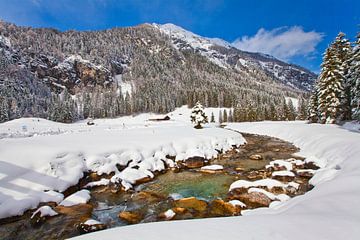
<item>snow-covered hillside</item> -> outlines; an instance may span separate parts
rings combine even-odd
[[[310,180],[316,186],[313,190],[302,196],[297,197],[273,208],[252,210],[244,212],[245,216],[226,218],[217,218],[196,220],[167,222],[144,224],[116,228],[79,237],[75,239],[117,239],[120,235],[122,239],[228,239],[278,239],[282,240],[289,239],[301,240],[306,239],[326,240],[333,239],[357,239],[360,233],[359,223],[360,215],[360,208],[358,204],[360,197],[360,135],[335,125],[306,124],[302,122],[260,122],[252,123],[230,124],[227,128],[243,132],[268,135],[281,138],[292,142],[301,149],[300,155],[312,160],[315,160],[324,167]]]
[[[127,189],[135,180],[148,176],[153,178],[152,171],[164,169],[164,164],[161,160],[167,155],[186,158],[193,156],[201,156],[210,158],[218,154],[216,149],[228,150],[234,145],[239,145],[245,142],[241,135],[228,130],[217,128],[213,125],[209,125],[200,130],[194,129],[190,122],[190,108],[181,107],[168,115],[172,118],[168,121],[150,121],[148,120],[164,117],[153,114],[144,114],[134,117],[125,117],[114,119],[100,119],[94,121],[95,125],[89,126],[83,121],[72,124],[62,124],[49,121],[44,119],[26,118],[19,119],[0,124],[0,132],[2,136],[0,143],[0,218],[8,217],[21,214],[27,209],[36,207],[41,202],[53,201],[58,203],[63,200],[63,196],[60,192],[77,183],[85,171],[92,170],[100,174],[113,172],[117,173],[113,180],[120,181]],[[127,164],[132,160],[130,167],[138,165],[138,169],[132,168],[119,173],[115,164]],[[215,110],[214,114],[218,113],[220,109],[207,109],[208,114]]]
[[[193,50],[209,59],[212,62],[223,68],[229,69],[233,68],[241,72],[247,72],[250,70],[259,69],[263,70],[266,74],[291,87],[296,88],[304,89],[308,91],[312,89],[312,84],[316,78],[315,74],[299,66],[283,62],[269,55],[261,53],[254,53],[242,51],[226,41],[218,38],[206,38],[191,32],[171,23],[166,24],[151,24],[163,33],[169,36],[175,48],[179,50]]]

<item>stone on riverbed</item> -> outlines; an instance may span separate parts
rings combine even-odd
[[[127,211],[124,211],[119,213],[118,217],[123,220],[130,224],[134,224],[138,223],[142,220],[142,216],[139,213]]]
[[[77,228],[81,234],[93,232],[103,230],[107,228],[107,226],[106,225],[102,223],[92,219],[89,219],[77,225]]]
[[[258,154],[252,154],[254,155],[250,155],[249,158],[252,160],[262,160],[263,159],[262,155]]]
[[[235,191],[231,191],[229,197],[229,199],[234,200],[234,199],[239,200],[245,204],[246,204],[246,206],[250,208],[267,207],[269,206],[272,200],[267,196],[264,194],[260,192],[256,192],[235,194],[236,193]]]
[[[185,160],[185,161],[180,164],[184,165],[187,168],[191,168],[189,169],[195,168],[199,168],[204,166],[205,164],[205,158],[203,157],[198,156],[194,156],[194,157],[189,158]]]
[[[175,201],[175,206],[178,207],[182,208],[191,209],[195,210],[199,212],[203,212],[206,210],[207,206],[207,202],[202,200],[200,200],[194,197],[191,197],[187,198],[183,198]]]
[[[283,182],[290,182],[294,180],[295,176],[295,174],[293,172],[284,170],[285,171],[276,171],[272,173],[272,178]]]
[[[219,165],[210,165],[202,167],[201,166],[200,172],[209,173],[217,173],[223,171],[223,166]]]
[[[226,216],[230,216],[239,215],[241,211],[241,207],[239,206],[235,206],[232,204],[219,199],[215,199],[217,200],[213,200],[209,205],[208,212],[209,216],[214,217]]]

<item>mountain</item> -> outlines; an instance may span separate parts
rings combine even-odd
[[[179,50],[191,49],[206,57],[214,63],[224,68],[231,68],[238,71],[247,71],[252,68],[261,69],[270,77],[277,81],[294,88],[310,91],[317,75],[310,71],[302,67],[295,65],[286,63],[266,54],[258,53],[254,53],[242,51],[236,48],[229,43],[221,39],[215,38],[205,38],[190,32],[178,26],[171,24],[166,24],[162,25],[156,24],[152,24],[161,31],[170,36],[173,44]]]
[[[65,122],[88,117],[108,117],[143,112],[168,112],[184,104],[192,105],[199,100],[206,106],[239,106],[256,108],[258,118],[264,118],[264,113],[272,106],[277,106],[284,101],[285,97],[301,97],[310,90],[316,75],[303,68],[285,63],[267,55],[240,51],[224,40],[204,38],[171,24],[143,24],[135,27],[117,28],[100,31],[68,31],[62,32],[55,29],[22,27],[0,21],[0,117],[0,121],[26,116],[37,116]]]

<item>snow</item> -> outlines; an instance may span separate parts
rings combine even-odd
[[[223,68],[228,68],[228,65],[226,61],[227,56],[211,48],[215,45],[223,47],[228,49],[233,47],[231,44],[221,39],[215,38],[208,38],[200,36],[184,29],[180,27],[170,23],[164,24],[155,24],[151,25],[158,29],[162,32],[170,36],[172,40],[182,40],[173,42],[174,47],[178,49],[182,48],[192,48],[197,50],[202,55],[206,57],[212,62],[217,65]],[[184,47],[183,43],[184,42],[189,45]]]
[[[260,180],[252,181],[242,180],[238,180],[231,184],[229,190],[230,191],[237,188],[241,188],[260,187],[266,187],[270,189],[274,187],[286,187],[287,185],[277,180],[271,179],[262,179]]]
[[[168,114],[172,120],[156,122],[147,120],[154,118],[164,117],[163,115],[149,114],[141,114],[137,116],[129,116],[111,119],[94,119],[94,126],[88,126],[85,120],[70,124],[57,123],[43,119],[35,118],[22,118],[0,124],[0,218],[8,217],[22,214],[25,210],[36,208],[40,202],[53,201],[59,203],[64,199],[61,192],[74,185],[84,176],[84,172],[93,171],[99,174],[115,172],[115,177],[110,180],[120,182],[127,189],[133,188],[133,183],[144,177],[152,177],[154,171],[159,171],[165,168],[162,159],[174,167],[174,161],[165,158],[166,155],[177,156],[189,157],[200,155],[209,158],[216,156],[216,149],[227,151],[234,145],[239,145],[245,143],[245,139],[239,134],[229,130],[217,128],[214,124],[206,124],[203,129],[194,129],[190,121],[191,109],[184,106]],[[204,109],[209,117],[212,111],[216,117],[220,109],[216,108]],[[128,168],[119,173],[115,164],[125,165],[129,164]],[[89,184],[94,186],[100,182]]]
[[[360,122],[354,121],[349,121],[351,122],[347,122],[342,125],[342,128],[349,130],[349,131],[360,132]]]
[[[122,74],[117,74],[119,75],[115,75],[114,78],[118,86],[120,87],[122,96],[125,98],[127,93],[128,95],[129,93],[130,97],[133,90],[132,83],[130,82],[124,82],[122,79]]]
[[[273,178],[275,176],[286,176],[295,177],[295,174],[293,172],[289,171],[274,171],[272,174]]]
[[[91,225],[89,226],[93,225],[102,224],[102,223],[96,220],[92,219],[89,219],[85,221],[84,224],[87,225]]]
[[[167,219],[172,219],[176,214],[172,209],[168,209],[170,210],[167,210],[164,214]]]
[[[108,179],[103,178],[98,181],[90,182],[83,187],[88,188],[99,186],[101,186],[108,185],[110,182],[110,180]]]
[[[31,217],[32,218],[38,213],[40,212],[40,217],[50,216],[54,216],[59,214],[53,210],[50,206],[43,206],[41,207],[34,212]]]
[[[285,160],[282,160],[278,159],[280,160],[275,160],[270,162],[266,167],[267,168],[278,166],[281,167],[285,167],[288,171],[289,169],[289,171],[293,169],[292,164],[292,163]]]
[[[287,102],[291,101],[295,109],[295,111],[298,107],[299,103],[299,99],[291,97],[285,97],[286,102],[289,103]]]
[[[310,239],[333,240],[337,239],[358,239],[360,232],[359,224],[360,214],[359,200],[360,196],[360,135],[335,125],[307,124],[301,121],[291,122],[269,122],[231,124],[227,127],[242,132],[268,135],[292,142],[302,150],[298,154],[307,158],[319,159],[325,163],[323,169],[316,171],[315,176],[327,174],[332,176],[318,181],[313,189],[305,194],[281,203],[274,201],[269,208],[264,208],[242,212],[243,216],[227,218],[195,219],[195,220],[151,223],[120,227],[79,237],[76,239],[117,239],[120,235],[123,240],[134,239],[228,239],[266,239],[270,238],[279,240],[292,239],[297,240]]]
[[[241,208],[245,208],[246,206],[247,205],[239,200],[231,200],[228,202],[234,206],[240,206]]]
[[[86,190],[81,190],[77,192],[76,192],[73,194],[64,199],[59,205],[64,206],[74,206],[74,205],[87,203],[90,199],[90,191]]]
[[[223,170],[223,166],[214,164],[215,165],[210,165],[202,167],[201,166],[201,170],[211,170],[215,171],[219,170]]]

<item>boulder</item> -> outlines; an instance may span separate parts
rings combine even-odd
[[[236,199],[239,200],[242,202],[246,204],[246,206],[250,208],[267,207],[269,206],[272,200],[264,194],[259,192],[253,192],[249,193],[243,193],[235,196],[237,197],[232,199]]]
[[[187,168],[199,168],[204,166],[205,164],[205,158],[197,156],[193,157],[192,157],[185,160],[182,164]]]
[[[220,199],[215,199],[217,200],[214,200],[209,204],[208,211],[209,216],[213,217],[228,216],[232,216],[240,214],[241,210],[241,208],[237,206],[235,206],[228,202],[226,202]]]
[[[91,218],[92,213],[93,209],[93,206],[89,204],[76,204],[78,205],[70,206],[60,206],[60,205],[55,208],[55,211],[61,214],[67,215],[80,220],[80,221],[84,221],[90,218]]]
[[[175,201],[175,207],[182,208],[191,209],[195,210],[199,212],[203,212],[206,210],[207,206],[208,205],[206,201],[200,200],[194,197],[190,197],[188,198],[183,198]]]
[[[134,224],[138,223],[142,220],[142,216],[139,213],[127,211],[124,211],[119,213],[118,217],[123,220],[130,224]]]

